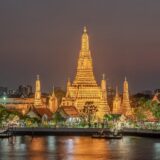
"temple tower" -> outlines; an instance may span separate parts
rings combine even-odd
[[[53,90],[51,95],[49,97],[49,104],[48,105],[49,109],[52,113],[56,112],[56,111],[58,108],[58,101],[56,95],[55,97],[54,87],[53,85]]]
[[[126,76],[124,81],[123,88],[123,93],[122,108],[122,113],[127,116],[131,115],[132,113],[130,102],[129,97],[128,84],[128,80],[127,82]]]
[[[89,47],[89,38],[88,36],[86,27],[84,27],[84,28],[81,41],[81,48],[78,61],[77,72],[75,79],[73,83],[73,85],[81,85],[85,86],[83,85],[97,86],[97,84],[94,77],[93,73],[93,69],[92,62],[91,53]]]
[[[78,60],[76,76],[72,84],[68,79],[67,86],[67,91],[66,96],[62,98],[62,101],[61,106],[74,106],[81,112],[86,102],[93,102],[96,107],[97,105],[98,113],[97,111],[97,116],[99,119],[103,119],[104,114],[106,114],[110,112],[110,110],[107,101],[106,81],[104,76],[101,82],[101,86],[98,86],[98,85],[95,79],[93,71],[93,65],[90,48],[89,47],[89,38],[86,27],[84,27],[82,36],[81,41],[81,47]]]
[[[103,94],[102,95],[104,99],[107,99],[107,92],[106,87],[107,87],[106,83],[105,74],[102,75],[101,86],[102,92]]]
[[[71,87],[71,83],[70,78],[68,78],[67,85],[67,91],[66,94],[68,98],[69,96],[69,88]]]
[[[115,97],[113,101],[113,106],[112,113],[115,114],[121,114],[122,113],[121,108],[121,99],[118,92],[118,87],[116,87],[116,93]]]
[[[37,75],[37,79],[35,85],[35,92],[34,105],[35,107],[42,106],[42,102],[41,93],[41,87],[39,75]]]

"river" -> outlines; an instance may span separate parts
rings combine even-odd
[[[145,138],[137,137],[131,137],[127,136],[120,140],[91,139],[91,137],[75,136],[41,136],[33,138],[29,136],[18,136],[11,139],[0,139],[0,160],[153,160],[160,160],[160,139]]]

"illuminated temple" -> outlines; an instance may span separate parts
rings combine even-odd
[[[113,106],[112,113],[115,114],[121,114],[122,112],[121,101],[121,97],[119,95],[118,91],[118,87],[116,87],[116,92],[115,97],[113,101]]]
[[[93,102],[95,106],[97,106],[98,111],[97,112],[97,118],[102,119],[105,114],[110,112],[110,110],[107,102],[107,98],[106,83],[105,76],[104,74],[101,82],[101,86],[98,85],[95,79],[93,71],[92,59],[90,50],[89,45],[89,39],[86,28],[85,26],[84,28],[81,41],[81,48],[78,61],[77,70],[76,76],[72,84],[68,78],[66,96],[62,98],[61,106],[74,106],[79,110],[77,111],[82,111],[83,108],[86,102]]]
[[[132,109],[130,103],[129,97],[128,82],[126,76],[124,81],[123,88],[123,93],[122,108],[122,113],[127,116],[131,116],[132,114]]]

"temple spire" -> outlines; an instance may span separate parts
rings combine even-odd
[[[127,116],[132,114],[132,111],[129,98],[129,94],[128,83],[126,76],[124,81],[123,88],[123,94],[122,107],[122,111],[124,115],[128,115]]]
[[[85,33],[87,33],[87,27],[85,25],[83,31]]]
[[[81,41],[81,48],[78,61],[77,72],[75,80],[73,82],[74,85],[76,85],[80,86],[81,84],[89,86],[87,85],[95,85],[95,86],[97,85],[95,80],[93,72],[92,59],[91,54],[89,48],[89,39],[86,27],[84,27],[82,36]]]
[[[86,52],[87,51],[88,53],[89,49],[89,38],[87,33],[87,29],[88,28],[84,27],[82,36],[81,45],[81,51],[84,52],[82,51]]]
[[[49,97],[48,107],[49,109],[52,113],[56,112],[56,111],[58,107],[58,101],[54,91],[54,86],[53,84],[53,89],[52,93]]]
[[[103,72],[102,77],[102,79],[105,80],[105,74]]]
[[[55,97],[54,86],[53,84],[52,96]]]
[[[37,80],[41,79],[39,78],[39,74],[37,74]]]
[[[118,86],[116,86],[116,92],[113,102],[113,106],[112,113],[115,114],[121,114],[121,98],[119,96]]]
[[[119,97],[118,85],[117,87],[116,85],[116,97]]]
[[[41,85],[39,75],[37,75],[37,77],[35,85],[35,94],[34,105],[37,106],[41,106],[42,105],[41,92]]]
[[[71,82],[69,76],[67,82],[67,87],[70,87],[71,86]]]

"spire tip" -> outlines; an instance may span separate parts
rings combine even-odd
[[[85,34],[87,31],[87,27],[85,25],[83,31]]]
[[[37,75],[37,80],[39,80],[39,76],[40,77],[38,73]]]
[[[102,77],[102,79],[105,80],[105,74],[103,72]]]

